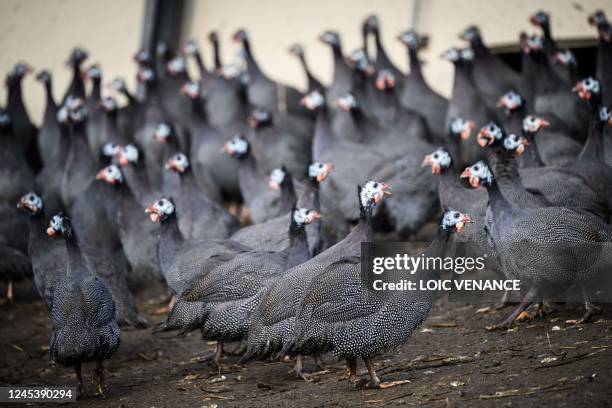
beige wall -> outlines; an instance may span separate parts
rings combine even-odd
[[[189,0],[183,37],[199,40],[210,63],[210,50],[205,39],[209,30],[216,29],[221,34],[223,53],[226,62],[232,60],[238,47],[229,40],[236,28],[245,27],[251,35],[254,51],[265,71],[274,78],[302,87],[305,81],[297,61],[285,52],[294,41],[305,45],[307,59],[317,75],[328,83],[331,77],[331,54],[328,48],[317,41],[318,34],[331,27],[341,33],[345,54],[361,45],[359,26],[366,15],[373,12],[380,16],[384,44],[393,61],[403,69],[407,69],[407,58],[403,47],[394,37],[411,24],[413,0],[354,0],[350,1],[328,0],[289,1],[277,0],[225,0],[221,1]],[[595,9],[603,8],[612,19],[612,0],[422,0],[416,29],[430,35],[430,46],[421,56],[426,62],[425,73],[431,85],[446,95],[450,94],[452,69],[449,63],[439,60],[440,53],[450,46],[463,44],[456,36],[467,24],[476,23],[481,27],[486,42],[491,45],[506,45],[517,42],[519,30],[536,30],[527,20],[530,14],[540,8],[551,12],[553,35],[559,38],[596,38],[596,32],[586,23],[586,16]]]
[[[54,92],[57,99],[61,97],[71,78],[71,71],[64,65],[71,49],[76,45],[82,46],[90,53],[86,65],[96,62],[101,65],[103,72],[103,81],[108,81],[118,75],[124,76],[132,87],[135,73],[132,57],[140,43],[145,0],[0,0],[0,75],[3,83],[6,75],[19,60],[31,64],[37,73],[43,67],[52,71],[54,82]],[[25,100],[33,119],[40,123],[44,106],[44,94],[42,86],[31,76],[24,79]],[[0,94],[0,100],[3,106],[6,99],[6,90],[3,85]]]

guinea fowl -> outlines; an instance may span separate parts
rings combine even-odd
[[[52,309],[55,290],[65,274],[65,269],[68,256],[65,245],[61,242],[50,238],[45,234],[46,224],[44,205],[41,197],[31,192],[24,195],[18,202],[18,208],[23,211],[29,213],[30,218],[28,252],[31,258],[35,285],[38,292],[49,308]],[[93,274],[102,279],[110,291],[116,306],[116,321],[121,326],[128,325],[138,329],[142,329],[148,326],[147,320],[139,314],[134,300],[129,290],[123,273],[110,258],[101,251],[83,246],[83,251],[90,262]]]
[[[603,90],[602,101],[605,106],[612,106],[612,27],[608,21],[605,14],[602,10],[598,10],[593,14],[589,16],[588,20],[589,24],[596,27],[598,31],[599,43],[598,45],[597,56],[596,77],[602,82]]]
[[[96,63],[85,70],[85,78],[92,82],[90,93],[84,101],[84,105],[87,111],[87,137],[90,150],[94,156],[98,154],[103,143],[108,140],[104,139],[105,125],[105,110],[102,105],[101,87],[102,79],[102,73],[100,68]]]
[[[138,118],[142,116],[140,112],[142,105],[140,101],[128,90],[124,80],[120,78],[116,78],[108,85],[112,90],[122,95],[127,100],[127,104],[118,110],[118,126],[122,135],[130,135],[130,139],[133,139],[135,123]]]
[[[122,169],[122,173],[134,196],[145,208],[155,197],[159,197],[160,193],[159,191],[152,189],[151,185],[149,181],[145,165],[145,161],[142,150],[136,144],[130,144],[123,146],[119,146],[116,156],[118,162]]]
[[[301,65],[306,75],[307,79],[307,88],[308,92],[316,90],[323,92],[326,88],[314,75],[310,70],[306,61],[304,50],[302,46],[298,44],[295,44],[289,48],[289,53],[298,58]]]
[[[74,367],[79,384],[79,392],[83,397],[86,393],[81,374],[81,366],[83,362],[96,361],[94,375],[99,395],[103,397],[105,392],[103,361],[111,357],[118,349],[121,339],[121,332],[115,319],[115,303],[108,287],[100,278],[95,275],[90,260],[82,252],[77,238],[72,230],[69,218],[59,213],[52,218],[46,233],[51,236],[60,236],[64,237],[67,254],[67,262],[65,266],[65,274],[55,287],[51,311],[53,327],[50,343],[50,355],[52,360],[65,366]]]
[[[418,53],[419,49],[426,46],[429,37],[423,36],[419,36],[415,31],[409,30],[398,36],[398,40],[404,44],[408,50],[410,70],[409,74],[403,77],[400,97],[400,101],[403,106],[420,114],[426,121],[432,135],[433,139],[436,143],[445,143],[446,128],[445,130],[446,117],[445,117],[449,104],[448,100],[433,90],[426,82],[422,70],[422,63],[419,58]]]
[[[180,296],[185,288],[185,284],[197,275],[202,275],[202,271],[211,270],[214,266],[232,259],[236,254],[249,249],[233,241],[221,240],[210,240],[193,241],[185,240],[180,231],[174,203],[169,198],[161,198],[148,206],[144,212],[149,213],[152,223],[161,223],[159,239],[157,248],[160,267],[168,286],[175,295],[176,302],[171,300],[172,308],[166,319],[154,331],[180,330],[186,332],[197,329],[201,326],[210,310],[211,305],[201,302],[189,302],[182,300]]]
[[[544,39],[544,49],[550,65],[555,73],[566,82],[567,85],[576,83],[568,76],[569,72],[562,67],[555,63],[556,59],[556,55],[559,49],[556,42],[552,36],[550,24],[550,15],[541,10],[531,16],[529,20],[533,24],[541,28]]]
[[[213,50],[213,57],[215,70],[220,70],[223,65],[221,61],[220,50],[220,46],[218,33],[215,31],[211,31],[208,35],[208,39],[212,46]]]
[[[555,52],[554,61],[558,66],[559,65],[566,71],[566,75],[569,79],[569,84],[575,84],[578,80],[577,65],[577,61],[575,56],[573,52],[568,48]]]
[[[375,293],[364,282],[361,271],[361,260],[359,256],[346,255],[319,272],[304,294],[297,311],[295,335],[298,349],[313,353],[332,352],[334,356],[347,360],[348,380],[355,385],[357,381],[356,360],[362,358],[367,368],[370,379],[367,388],[388,388],[410,382],[408,380],[380,382],[371,359],[378,353],[396,349],[407,341],[412,333],[426,320],[437,294],[433,291],[423,290],[409,291],[386,291]],[[449,251],[448,242],[454,232],[461,233],[471,218],[466,214],[450,209],[443,215],[432,243],[423,253],[426,258],[444,257]],[[441,270],[421,268],[411,272],[409,280],[416,283],[440,279]]]
[[[187,124],[191,138],[190,149],[190,160],[193,164],[193,170],[199,183],[205,190],[209,198],[217,202],[221,201],[220,194],[221,192],[230,197],[236,196],[239,191],[238,180],[238,164],[228,156],[219,153],[222,149],[227,137],[208,121],[208,114],[205,108],[205,101],[202,97],[200,85],[194,82],[183,84],[179,91],[188,99],[191,105],[189,110],[190,114]]]
[[[573,162],[577,156],[586,137],[588,126],[589,110],[572,93],[570,88],[553,72],[545,55],[540,36],[522,37],[523,59],[523,69],[526,87],[532,91],[527,95],[527,99],[532,101],[532,110],[536,115],[545,119],[551,123],[551,127],[544,132],[544,137],[540,144],[540,149],[544,162],[548,164],[567,165]],[[549,136],[548,132],[556,134]],[[563,135],[560,141],[558,135]]]
[[[380,25],[379,18],[374,15],[370,15],[365,20],[363,24],[362,32],[371,34],[374,36],[376,49],[376,56],[374,63],[376,71],[381,71],[385,70],[390,72],[398,80],[398,90],[402,90],[402,80],[404,75],[390,60],[382,44],[380,32]]]
[[[284,230],[289,218],[291,217],[289,209],[283,212],[281,207],[279,211],[280,215],[265,222],[245,227],[233,234],[230,239],[257,250],[279,251],[288,246],[288,237]],[[318,212],[320,211],[319,186],[329,175],[334,169],[333,165],[329,163],[324,164],[316,162],[308,166],[308,178],[303,187],[298,181],[295,190],[301,191],[298,197],[297,206],[301,208],[311,208]],[[289,174],[279,169],[283,174],[279,183],[279,171],[270,179],[271,185],[280,185],[281,194],[285,194],[286,198],[281,198],[282,202],[293,206],[295,194],[291,197],[291,189],[293,189],[293,181]],[[306,226],[310,253],[314,256],[319,252],[323,244],[321,234],[321,223],[318,219]]]
[[[261,107],[274,112],[287,112],[292,114],[305,115],[307,113],[299,103],[302,96],[300,92],[296,89],[273,81],[262,71],[255,59],[252,52],[250,42],[247,33],[243,30],[239,30],[233,35],[234,41],[241,43],[244,53],[249,77],[249,81],[247,85],[249,102],[254,106]]]
[[[306,261],[311,257],[305,227],[320,217],[318,212],[304,208],[294,208],[291,213],[288,237],[290,245],[279,251],[266,251],[256,250],[242,251],[232,259],[194,277],[187,285],[181,296],[184,300],[201,302],[212,304],[212,309],[207,316],[201,329],[203,339],[218,341],[214,361],[218,367],[224,342],[239,341],[246,337],[253,314],[257,309],[267,288],[287,270]]]
[[[87,141],[86,130],[87,112],[81,99],[69,99],[67,109],[68,113],[67,118],[70,124],[69,137],[69,146],[64,165],[60,192],[65,208],[70,209],[79,195],[86,190],[96,171],[96,163],[89,149]]]
[[[75,47],[71,53],[67,62],[68,67],[72,68],[72,78],[69,86],[62,99],[62,104],[65,104],[69,97],[70,96],[76,97],[84,100],[86,97],[85,87],[81,67],[83,63],[88,57],[88,54],[83,48]]]
[[[301,175],[311,160],[312,129],[312,121],[296,116],[292,116],[279,112],[274,113],[261,108],[258,108],[252,111],[248,119],[248,123],[251,130],[249,134],[249,140],[253,155],[264,171],[268,172],[275,168],[285,165],[291,173]]]
[[[522,84],[520,75],[505,64],[501,58],[493,54],[484,43],[479,30],[476,26],[470,26],[460,34],[460,38],[468,42],[474,53],[474,60],[472,74],[474,86],[476,87],[488,106],[493,107],[500,95],[510,89],[522,92]]]
[[[205,88],[215,79],[215,74],[207,69],[204,63],[204,61],[198,45],[195,40],[187,40],[181,48],[181,52],[186,56],[190,56],[194,58],[196,62],[198,69],[201,83]]]
[[[487,106],[479,94],[472,79],[473,57],[473,53],[471,49],[460,50],[456,48],[450,48],[441,56],[454,64],[455,70],[452,93],[448,108],[446,123],[448,124],[454,118],[468,118],[478,124],[487,123],[492,120],[496,119],[495,114]],[[466,163],[471,163],[484,157],[481,149],[472,140],[464,139],[460,146],[461,155],[456,157],[459,164]]]
[[[52,85],[52,80],[51,73],[46,70],[42,70],[35,78],[42,83],[45,88],[46,98],[46,102],[42,125],[39,131],[37,141],[42,162],[45,167],[49,166],[55,169],[59,167],[59,165],[60,133],[56,118],[58,107],[53,96]]]
[[[589,300],[585,285],[601,271],[609,267],[609,257],[603,256],[607,252],[612,241],[612,234],[609,227],[593,223],[591,218],[570,209],[561,207],[531,208],[519,208],[511,204],[502,193],[490,168],[483,161],[465,169],[462,177],[469,178],[472,187],[486,186],[492,213],[492,226],[490,234],[499,252],[504,272],[507,278],[521,280],[521,288],[529,288],[520,305],[506,320],[488,329],[508,328],[531,303],[563,292],[573,285],[581,288],[587,313],[577,322],[587,322],[596,310]]]
[[[24,190],[32,188],[34,184],[34,175],[27,163],[23,152],[14,130],[14,124],[13,119],[7,110],[0,109],[0,202],[14,202],[20,197]]]
[[[127,135],[123,134],[120,129],[118,120],[119,116],[119,111],[118,104],[115,98],[109,96],[104,98],[100,102],[100,106],[105,116],[102,125],[102,129],[100,143],[97,147],[96,153],[100,151],[104,144],[109,143],[120,145],[128,144],[130,140],[128,139]]]
[[[170,115],[172,119],[178,125],[181,145],[187,147],[188,136],[184,131],[183,127],[186,126],[190,117],[190,101],[184,98],[180,95],[179,91],[184,83],[191,81],[190,77],[187,71],[187,65],[185,60],[182,56],[177,56],[170,60],[166,66],[166,76],[165,80],[161,82],[162,86],[160,90],[162,104],[166,112]]]
[[[240,190],[245,204],[248,209],[251,220],[255,223],[263,222],[278,216],[278,206],[273,204],[276,200],[278,204],[277,196],[267,189],[267,178],[259,167],[257,162],[251,151],[251,146],[247,139],[241,135],[237,135],[225,143],[224,148],[225,152],[239,161],[239,178]]]
[[[177,173],[180,178],[180,187],[181,191],[179,208],[181,215],[179,226],[184,237],[189,240],[198,240],[210,238],[223,239],[228,237],[239,228],[239,222],[222,207],[214,203],[200,188],[195,178],[192,167],[186,155],[182,153],[177,153],[170,157],[166,164],[167,169]]]
[[[389,184],[373,181],[368,181],[363,188],[358,187],[358,200],[360,215],[358,225],[343,239],[331,247],[305,262],[284,272],[269,288],[265,294],[257,310],[252,317],[247,339],[247,350],[241,361],[245,361],[255,358],[267,358],[281,353],[288,354],[294,354],[295,343],[293,333],[295,328],[297,308],[301,302],[308,288],[318,274],[337,262],[347,257],[358,256],[361,250],[361,242],[371,240],[372,229],[371,225],[372,211],[383,199],[385,195],[389,194]],[[298,355],[294,369],[299,377],[306,377],[302,372],[302,358]]]
[[[22,81],[25,76],[33,70],[25,63],[18,63],[6,79],[6,85],[8,89],[6,106],[5,108],[12,120],[15,139],[21,148],[31,168],[36,172],[40,170],[42,164],[39,157],[37,137],[38,130],[31,120],[25,106],[22,95]]]

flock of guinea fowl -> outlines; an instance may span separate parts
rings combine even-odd
[[[82,363],[93,361],[98,394],[105,395],[104,362],[119,349],[122,325],[144,330],[150,324],[137,309],[132,293],[154,279],[167,283],[169,303],[155,312],[167,314],[153,332],[201,330],[203,339],[218,341],[212,360],[219,366],[224,344],[237,342],[243,364],[254,359],[293,358],[295,374],[308,381],[312,375],[303,371],[303,357],[312,356],[318,367],[327,352],[346,361],[350,381],[375,388],[392,387],[405,381],[380,382],[371,359],[378,353],[400,347],[426,318],[436,297],[435,292],[373,292],[361,281],[361,244],[376,239],[410,239],[433,221],[438,225],[424,256],[444,256],[453,241],[469,242],[488,254],[487,267],[501,276],[522,280],[524,299],[508,318],[489,329],[510,327],[515,320],[525,318],[533,302],[542,313],[545,301],[571,288],[579,288],[586,313],[571,323],[584,324],[600,310],[591,300],[592,284],[611,266],[612,148],[610,137],[612,94],[612,28],[601,10],[587,17],[598,34],[596,73],[586,79],[578,77],[580,62],[569,50],[559,48],[551,34],[549,14],[540,11],[530,18],[543,35],[520,33],[521,74],[513,70],[487,48],[477,27],[468,27],[460,36],[469,44],[465,49],[451,48],[442,55],[456,68],[451,99],[446,99],[434,92],[424,80],[418,53],[428,39],[410,30],[397,36],[409,54],[410,72],[406,76],[391,63],[380,40],[378,19],[372,15],[362,23],[363,48],[345,56],[337,32],[327,31],[319,38],[333,50],[333,82],[325,87],[309,70],[301,46],[292,47],[309,80],[306,94],[273,81],[258,67],[247,32],[240,30],[232,38],[242,46],[237,63],[223,65],[219,56],[219,40],[215,32],[208,37],[214,51],[214,67],[207,67],[196,43],[189,40],[176,54],[165,45],[136,53],[137,77],[143,91],[134,95],[120,78],[109,84],[111,90],[127,99],[124,106],[102,92],[102,71],[98,65],[82,68],[88,53],[76,47],[68,60],[74,77],[60,102],[53,97],[51,73],[42,70],[37,76],[46,89],[46,107],[41,128],[32,125],[22,99],[21,82],[32,69],[20,62],[7,77],[8,101],[0,111],[0,278],[8,283],[8,300],[14,298],[12,281],[31,279],[52,315],[51,360],[75,369],[81,395],[86,393],[81,374]],[[365,362],[369,379],[360,382],[357,373],[358,358]],[[414,277],[439,279],[440,271],[419,270]],[[190,72],[188,59],[194,59],[198,73]]]

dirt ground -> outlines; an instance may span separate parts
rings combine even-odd
[[[604,305],[604,313],[594,319],[593,323],[577,326],[566,324],[565,320],[579,317],[583,310],[575,305],[555,305],[546,317],[518,324],[515,329],[503,332],[487,332],[484,327],[501,319],[510,309],[498,313],[476,314],[477,305],[450,303],[442,298],[435,306],[426,322],[399,351],[379,356],[375,361],[382,380],[410,379],[410,383],[386,390],[357,390],[347,381],[343,364],[328,356],[325,360],[330,371],[311,384],[287,374],[292,362],[255,362],[243,367],[237,365],[238,357],[225,357],[221,373],[202,360],[215,346],[201,341],[198,331],[180,337],[172,333],[153,334],[149,331],[124,330],[120,351],[106,364],[108,372],[106,400],[90,397],[78,404],[90,407],[251,407],[286,406],[312,407],[337,406],[425,405],[434,407],[509,406],[529,407],[552,406],[611,406],[610,391],[612,384],[612,305]],[[38,300],[28,283],[18,285],[16,304],[0,306],[0,385],[39,386],[75,386],[75,373],[70,369],[52,364],[48,354],[49,335],[51,331],[49,315],[42,301]],[[162,303],[162,288],[147,292],[148,301],[140,294],[140,310],[152,310]],[[91,377],[92,365],[85,365],[84,373],[89,393],[95,393]],[[306,360],[306,370],[313,369],[312,361]],[[152,322],[160,321],[161,317],[149,315]],[[359,365],[360,372],[365,379],[364,366]]]

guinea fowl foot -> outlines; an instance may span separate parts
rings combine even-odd
[[[152,312],[151,310],[151,314],[156,315],[162,315],[170,313],[173,307],[176,302],[176,297],[174,294],[167,305],[153,310]]]
[[[370,376],[370,380],[365,382],[363,388],[370,389],[385,389],[394,387],[400,385],[406,384],[412,382],[409,380],[401,380],[386,382],[381,382],[377,375],[372,362],[370,358],[363,358],[365,364],[367,369]],[[362,381],[359,385],[363,383]]]
[[[523,321],[530,315],[526,311],[527,307],[532,303],[538,292],[537,288],[532,287],[525,296],[523,300],[510,316],[500,323],[490,326],[486,326],[486,330],[491,331],[502,329],[508,329],[512,327],[512,324],[520,317]]]
[[[523,311],[516,317],[515,321],[521,322],[524,321],[528,321],[533,319],[533,316],[527,311]]]
[[[566,324],[570,324],[574,325],[583,324],[590,322],[593,317],[602,313],[602,308],[598,307],[594,305],[590,304],[586,309],[586,311],[583,316],[579,319],[576,319],[566,320]]]

